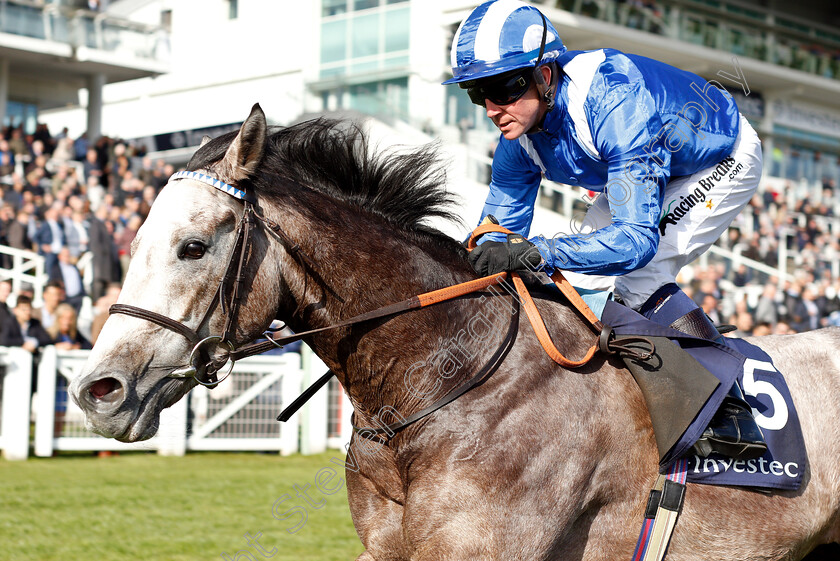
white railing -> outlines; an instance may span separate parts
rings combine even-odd
[[[300,353],[251,357],[236,364],[230,377],[212,391],[200,387],[161,413],[160,426],[156,435],[147,441],[129,444],[95,435],[84,428],[84,413],[68,398],[67,387],[78,376],[87,360],[89,351],[59,351],[52,347],[43,348],[37,373],[36,391],[31,413],[30,402],[33,375],[31,354],[20,348],[0,348],[0,443],[4,457],[10,461],[28,458],[30,443],[30,418],[34,417],[34,452],[36,456],[49,457],[57,451],[104,451],[151,450],[163,455],[182,455],[191,450],[238,451],[274,451],[285,455],[297,452],[308,454],[322,452],[328,447],[343,448],[350,438],[350,414],[352,408],[344,392],[337,395],[323,388],[287,423],[279,423],[276,418],[280,411],[300,394],[302,390],[326,371],[326,366],[305,347]],[[337,409],[342,412],[340,419],[328,419]],[[328,434],[328,425],[339,432]],[[337,403],[328,404],[329,394]]]
[[[3,451],[3,457],[7,460],[21,460],[27,458],[29,451],[30,404],[32,377],[32,354],[21,348],[8,348],[0,347],[0,447]]]
[[[130,56],[148,59],[164,60],[167,49],[163,48],[169,41],[169,34],[163,26],[146,24],[110,15],[53,3],[46,4],[38,0],[0,0],[0,32],[30,37],[67,44],[76,48],[85,47],[120,53]]]
[[[45,260],[43,256],[31,251],[18,249],[7,246],[0,246],[0,255],[7,255],[11,257],[12,265],[11,269],[0,268],[0,280],[11,279],[13,292],[19,293],[25,284],[31,285],[34,291],[34,300],[36,304],[42,302],[43,289],[48,280],[48,275],[45,271]]]

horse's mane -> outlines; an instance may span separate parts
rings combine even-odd
[[[267,139],[264,157],[251,183],[259,196],[280,196],[280,185],[290,182],[315,189],[329,196],[379,216],[396,226],[458,252],[461,246],[428,224],[428,218],[438,217],[450,220],[460,220],[453,211],[454,197],[445,190],[445,173],[434,144],[397,151],[390,149],[375,153],[370,147],[365,134],[357,123],[325,118],[320,118],[281,128],[272,128]],[[235,131],[218,137],[201,147],[194,155],[187,166],[190,171],[208,168],[223,157],[227,148],[236,135]]]

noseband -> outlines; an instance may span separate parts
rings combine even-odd
[[[255,211],[256,200],[253,195],[210,176],[192,171],[182,171],[174,174],[169,181],[189,179],[207,184],[243,202],[244,211],[237,227],[236,240],[228,258],[226,269],[213,298],[195,329],[161,314],[127,304],[113,304],[109,313],[126,315],[145,320],[180,334],[193,345],[188,366],[174,370],[166,377],[177,378],[192,378],[202,385],[214,388],[229,375],[235,362],[232,357],[235,347],[233,340],[235,329],[234,323],[238,314],[242,298],[241,286],[244,279],[244,271],[251,249],[252,233],[258,222],[266,224],[265,219]],[[199,333],[219,306],[225,319],[222,334],[202,338]],[[227,371],[220,377],[216,374],[228,364]],[[273,223],[269,227],[276,232],[280,229]]]

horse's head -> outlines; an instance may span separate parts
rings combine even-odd
[[[225,319],[230,316],[242,244],[239,233],[247,205],[222,189],[245,183],[262,160],[267,132],[265,116],[257,105],[221,158],[209,167],[171,182],[163,189],[132,245],[132,259],[116,309],[124,312],[109,316],[82,375],[70,385],[73,398],[86,414],[89,428],[103,435],[126,441],[147,439],[156,433],[160,411],[176,402],[202,379],[213,381],[213,370],[194,377],[183,377],[184,370],[197,363],[224,361],[215,338],[198,346],[198,341],[227,332]],[[267,253],[278,249],[268,242],[264,231],[252,227],[244,257],[245,285],[238,287],[240,308],[234,326],[221,347],[255,339],[271,321],[275,312],[278,271],[271,269],[275,259],[265,259]]]

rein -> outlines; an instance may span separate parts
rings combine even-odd
[[[259,224],[273,232],[290,254],[301,259],[314,270],[314,265],[297,244],[274,222],[258,213],[255,208],[256,200],[251,194],[205,174],[184,170],[174,174],[169,181],[188,179],[205,183],[243,202],[244,211],[237,228],[237,237],[228,259],[227,266],[216,293],[195,330],[162,314],[127,304],[115,304],[110,309],[111,314],[123,314],[150,322],[182,335],[193,345],[188,366],[174,370],[166,377],[194,379],[200,384],[213,388],[229,375],[236,361],[300,340],[308,336],[422,308],[464,296],[511,278],[517,295],[544,350],[557,363],[566,368],[575,368],[588,363],[598,350],[608,354],[627,353],[644,360],[653,354],[653,344],[643,339],[652,349],[647,353],[642,353],[625,345],[631,342],[639,342],[639,338],[626,338],[616,343],[612,329],[601,322],[558,270],[551,277],[557,287],[586,321],[595,334],[594,341],[582,359],[569,360],[554,345],[531,295],[518,273],[500,273],[424,293],[350,318],[331,325],[276,338],[266,333],[266,341],[252,343],[236,348],[233,341],[235,324],[242,298],[241,288],[251,247],[252,230]],[[401,429],[435,411],[479,384],[493,372],[502,355],[497,352],[489,363],[470,380],[430,406],[400,422],[378,428],[353,428],[371,440],[387,432],[386,440]],[[218,306],[221,308],[225,320],[222,334],[202,338],[199,333]],[[287,418],[330,378],[326,374],[282,413],[279,418]],[[489,232],[512,233],[496,224],[485,224],[475,229],[469,239],[468,250],[475,249],[477,238]],[[216,375],[227,363],[229,368],[221,378]],[[228,284],[232,287],[228,296]]]

